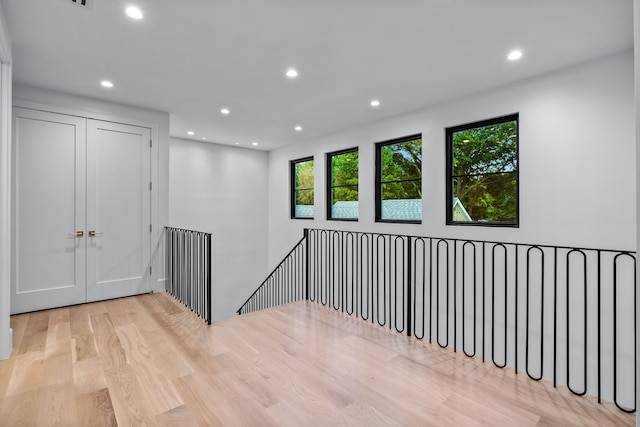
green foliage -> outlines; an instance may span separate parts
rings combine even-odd
[[[513,223],[517,221],[516,215],[517,197],[517,121],[511,121],[493,125],[458,131],[453,134],[453,196],[459,199],[474,221],[501,222]]]
[[[343,201],[358,201],[358,167],[359,153],[357,151],[331,156],[332,186],[332,202]]]
[[[382,200],[403,199],[422,199],[421,187],[422,181],[422,152],[421,139],[415,140],[381,146],[382,168],[381,172],[382,192]]]
[[[314,205],[314,161],[312,160],[295,163],[295,176],[296,198],[296,205]]]
[[[314,205],[314,190],[296,190],[296,205]]]

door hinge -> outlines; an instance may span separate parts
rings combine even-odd
[[[150,139],[149,143],[150,141],[150,148],[152,148],[152,140]]]
[[[149,266],[149,274],[152,275],[152,266]]]
[[[149,227],[149,232],[152,232],[152,224],[150,224]]]
[[[152,182],[149,182],[149,190],[152,191]]]

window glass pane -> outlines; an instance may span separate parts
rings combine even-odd
[[[515,171],[517,166],[517,140],[517,121],[509,121],[488,126],[473,128],[453,133],[453,165],[454,175],[469,175]]]
[[[334,187],[332,191],[332,199],[334,203],[339,202],[348,201],[352,202],[353,201],[358,202],[358,186],[356,185],[354,186]]]
[[[332,198],[333,202],[332,207],[331,218],[336,219],[357,219],[359,214],[358,201],[358,186],[349,186],[347,187],[337,187],[332,189]]]
[[[330,164],[330,176],[329,203],[330,209],[328,213],[330,219],[358,219],[358,157],[358,151],[350,151],[339,154],[329,154]]]
[[[447,130],[449,172],[448,187],[450,196],[448,210],[451,208],[448,222],[464,222],[468,223],[518,226],[518,114],[506,117],[473,123]]]
[[[296,188],[311,189],[314,187],[314,160],[309,160],[296,163]],[[313,200],[311,200],[311,204],[313,204]]]
[[[297,190],[296,193],[295,213],[295,217],[304,218],[314,218],[314,189],[311,190]]]
[[[417,179],[421,178],[422,161],[421,140],[417,140],[387,145],[381,147],[382,166],[382,182],[401,180]]]
[[[292,218],[314,218],[314,160],[311,158],[291,161],[293,166],[291,170],[292,175],[291,180],[292,186],[291,205]]]
[[[422,217],[422,199],[404,199],[402,200],[383,200],[381,208],[381,218],[384,220],[411,221],[420,221]]]
[[[386,183],[382,183],[382,200],[413,199],[421,199],[421,181],[406,181]]]
[[[399,139],[398,142],[387,142],[376,144],[376,156],[377,160],[376,177],[378,187],[376,193],[376,221],[399,221],[420,222],[422,218],[422,149],[420,136]]]
[[[358,152],[352,152],[348,153],[332,156],[332,186],[357,185],[358,181]]]
[[[494,174],[466,177],[459,177],[454,180],[453,191],[453,221],[500,223],[498,222],[515,223],[517,219],[516,210],[517,181],[515,172]]]

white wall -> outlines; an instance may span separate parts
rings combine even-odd
[[[11,249],[10,244],[11,222],[11,106],[12,102],[11,87],[12,78],[11,51],[11,44],[3,14],[0,8],[0,360],[8,358],[12,350],[12,339],[10,325],[10,305]]]
[[[235,312],[267,275],[267,156],[265,152],[181,139],[172,139],[170,151],[170,226],[209,232],[213,234],[213,271],[212,275],[213,297],[213,319],[217,320],[233,316]]]
[[[301,236],[303,227],[338,229],[445,237],[634,250],[636,246],[635,160],[633,78],[633,51],[627,51],[603,59],[383,121],[368,127],[344,132],[272,151],[269,156],[269,265],[273,267]],[[520,112],[520,228],[445,226],[445,127]],[[423,221],[421,225],[393,224],[375,224],[374,219],[374,143],[416,133],[423,133]],[[360,151],[360,220],[356,223],[325,220],[324,160],[325,152],[357,146]],[[318,213],[315,220],[291,220],[289,214],[289,160],[311,155],[315,157],[315,208]]]

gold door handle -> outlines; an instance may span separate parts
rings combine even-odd
[[[96,232],[95,230],[90,230],[88,233],[90,237],[95,237],[97,235],[101,235],[104,233],[100,232]]]
[[[69,233],[69,235],[77,237],[82,237],[84,236],[84,232],[82,231],[75,231],[77,232]]]

